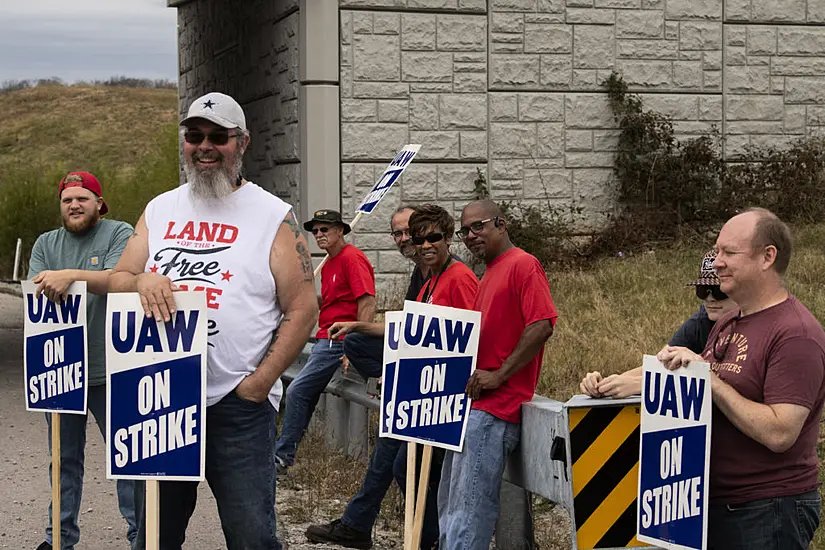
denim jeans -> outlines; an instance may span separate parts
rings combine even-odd
[[[85,456],[86,432],[88,415],[60,414],[60,452],[61,468],[60,472],[61,492],[61,544],[64,550],[72,550],[79,540],[80,534],[78,519],[82,496]],[[127,538],[130,543],[134,540],[137,530],[135,517],[134,490],[134,481],[118,480],[116,484],[119,510],[127,523]],[[104,441],[106,432],[106,385],[97,385],[88,387],[88,411],[93,414]],[[52,540],[52,507],[50,502],[48,513],[48,525],[45,532],[45,540],[51,544]],[[46,420],[50,435],[51,423],[51,415],[47,413]],[[51,457],[51,436],[48,440],[49,453]],[[51,483],[51,462],[48,469]]]
[[[399,440],[384,438],[377,438],[365,477],[358,492],[349,503],[342,517],[342,523],[351,528],[364,532],[371,531],[379,513],[381,503],[394,478],[403,492],[406,488],[406,468],[407,444]],[[382,372],[383,338],[357,333],[351,333],[344,338],[344,352],[353,366],[363,378],[380,377]],[[438,539],[437,494],[444,451],[440,449],[434,449],[422,533],[421,548],[431,548]],[[416,464],[420,466],[422,449],[419,445]]]
[[[820,499],[817,489],[798,495],[763,499],[735,505],[711,504],[708,525],[708,550],[807,550],[820,521]]]
[[[340,359],[344,353],[342,341],[319,339],[313,346],[309,359],[298,375],[287,388],[285,399],[285,409],[281,432],[275,447],[275,454],[280,462],[286,465],[293,465],[298,446],[308,426],[320,396],[341,364]]]
[[[438,499],[439,523],[441,534],[439,547],[452,550],[488,550],[494,531],[499,512],[499,499],[503,473],[507,458],[518,445],[520,434],[520,425],[502,420],[484,411],[474,409],[470,411],[462,453],[448,451],[444,459]]]
[[[272,443],[275,433],[275,411],[268,399],[260,404],[241,399],[234,391],[206,410],[206,479],[216,500],[220,520],[228,550],[282,550],[276,535],[275,494],[275,466]],[[166,481],[159,483],[160,501],[160,550],[181,550],[185,537],[187,525],[196,505],[198,482]],[[135,497],[139,529],[134,550],[145,550],[145,482],[136,482]]]

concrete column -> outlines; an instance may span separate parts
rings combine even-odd
[[[533,517],[532,497],[526,490],[503,480],[500,495],[500,508],[499,517],[496,525],[495,546],[496,550],[531,550],[535,549],[532,515]]]
[[[368,410],[362,406],[355,403],[349,403],[349,407],[347,453],[351,457],[358,459],[369,459],[369,441],[368,418]]]
[[[313,212],[322,208],[341,209],[340,158],[339,44],[338,2],[329,0],[300,0],[300,21],[299,42],[300,60],[299,69],[300,87],[299,92],[301,148],[302,153],[300,179],[300,214],[302,221],[310,218]],[[311,252],[320,253],[310,238]]]

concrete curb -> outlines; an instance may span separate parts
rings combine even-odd
[[[22,298],[22,290],[19,282],[5,280],[0,282],[0,294],[6,294]]]

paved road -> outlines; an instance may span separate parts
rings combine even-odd
[[[20,298],[0,293],[0,481],[0,549],[34,550],[42,541],[50,495],[48,476],[47,430],[43,414],[25,411],[22,369],[22,302]],[[80,519],[81,539],[76,550],[90,550],[129,549],[125,537],[126,525],[118,512],[114,482],[105,478],[105,446],[90,415],[86,452],[86,473]],[[215,503],[206,483],[200,485],[198,505],[188,529],[188,538],[184,548],[188,550],[208,550],[225,548]],[[307,544],[303,535],[306,524],[282,525],[286,530],[285,537],[290,549],[312,548],[318,550],[334,547]],[[278,490],[278,507],[286,505],[296,495],[286,490]],[[395,535],[376,540],[376,548],[396,547]],[[326,521],[333,518],[313,518]]]

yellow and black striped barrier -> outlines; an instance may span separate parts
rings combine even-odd
[[[645,546],[636,539],[636,500],[638,485],[640,426],[640,408],[637,404],[605,406],[603,400],[599,406],[568,408],[571,475],[574,517],[578,550],[636,547]]]

